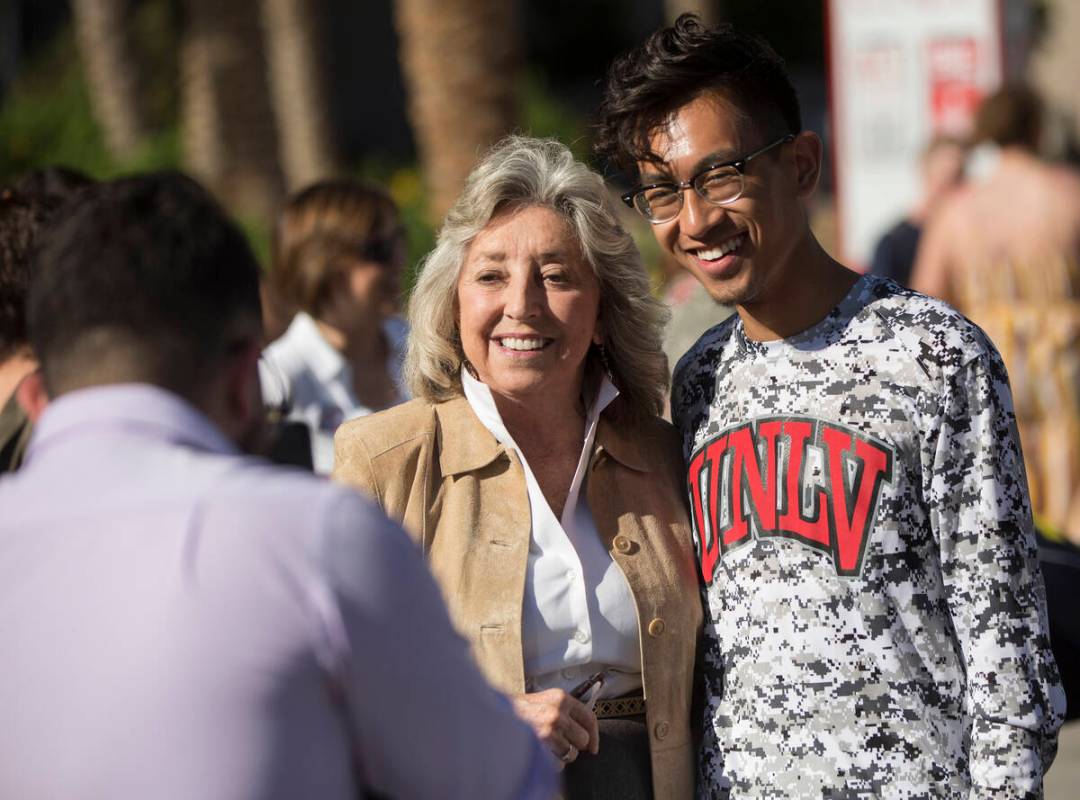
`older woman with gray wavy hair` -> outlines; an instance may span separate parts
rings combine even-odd
[[[364,489],[418,540],[444,593],[451,617],[491,682],[510,695],[517,710],[566,766],[567,797],[692,797],[693,755],[689,719],[695,650],[701,619],[678,437],[660,418],[668,373],[660,344],[666,310],[653,296],[641,260],[600,179],[558,142],[511,136],[494,147],[475,168],[426,260],[409,304],[410,336],[404,370],[415,401],[344,425],[336,435],[336,478]]]

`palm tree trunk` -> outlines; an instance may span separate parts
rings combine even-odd
[[[186,26],[181,52],[181,76],[183,143],[187,167],[239,215],[269,220],[276,212],[284,192],[281,171],[277,161],[278,139],[267,84],[257,0],[185,0]]]
[[[261,10],[269,67],[270,86],[280,139],[280,157],[288,187],[291,191],[335,173],[338,167],[331,116],[325,81],[324,64],[321,57],[323,3],[318,0],[261,0]]]
[[[409,101],[409,112],[427,182],[429,212],[434,221],[441,220],[460,192],[480,153],[497,139],[514,128],[517,118],[516,93],[521,57],[515,0],[397,0],[395,7],[396,25],[400,39],[400,55]]]
[[[129,10],[127,0],[71,0],[76,37],[94,113],[101,127],[108,152],[116,159],[128,158],[148,132],[147,120],[141,101],[138,80],[140,71],[126,18]]]

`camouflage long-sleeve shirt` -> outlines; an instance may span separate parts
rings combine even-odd
[[[681,361],[676,372],[672,411],[682,433],[706,609],[706,733],[700,760],[702,797],[897,798],[1039,797],[1043,773],[1054,756],[1065,700],[1048,640],[1044,594],[1007,378],[1000,357],[982,332],[946,305],[867,275],[825,320],[797,337],[766,343],[748,341],[737,316],[709,331]]]

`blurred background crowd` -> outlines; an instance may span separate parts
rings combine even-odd
[[[268,224],[287,193],[326,176],[348,174],[383,182],[405,213],[412,260],[427,250],[435,225],[457,195],[480,150],[514,129],[559,137],[583,157],[590,152],[589,118],[599,99],[599,81],[609,61],[681,10],[706,7],[707,3],[602,0],[587,3],[406,0],[370,3],[242,0],[219,2],[168,0],[87,2],[6,0],[0,7],[0,180],[44,163],[62,163],[100,178],[131,170],[181,166],[218,193],[268,255]],[[777,43],[802,81],[816,122],[824,112],[824,40],[803,35],[808,22],[820,32],[824,20],[819,3],[805,3],[805,15],[790,19]],[[769,19],[768,3],[729,3],[736,22],[763,29]]]
[[[262,261],[269,264],[272,223],[288,195],[322,178],[352,176],[383,185],[400,209],[406,240],[401,286],[407,296],[417,262],[433,243],[434,231],[480,152],[508,131],[557,137],[588,161],[602,75],[612,58],[685,10],[764,35],[785,58],[800,95],[807,126],[826,139],[826,172],[811,213],[816,236],[846,263],[868,268],[875,241],[920,201],[920,155],[935,133],[959,139],[971,134],[977,100],[1003,82],[1025,81],[1046,100],[1042,153],[1058,160],[1076,160],[1078,151],[1073,123],[1080,109],[1073,83],[1077,56],[1070,43],[1080,31],[1080,9],[1065,0],[914,0],[905,3],[798,0],[595,0],[583,3],[481,0],[390,0],[359,4],[329,0],[1,0],[0,5],[0,183],[37,166],[64,165],[98,179],[141,170],[181,168],[209,187],[246,229]],[[681,310],[669,335],[668,355],[673,362],[717,315],[700,293],[665,262],[641,220],[629,213],[626,219],[658,285]],[[283,333],[291,315],[287,301],[268,298],[268,338]]]
[[[292,407],[311,431],[312,467],[329,471],[331,434],[341,420],[404,400],[397,364],[405,333],[395,320],[442,219],[484,149],[510,131],[557,138],[621,187],[621,176],[592,156],[592,123],[605,71],[612,59],[685,11],[762,34],[786,60],[802,101],[806,125],[825,138],[827,170],[809,213],[818,239],[841,260],[948,298],[990,332],[1010,366],[1041,529],[1063,549],[1043,565],[1052,581],[1055,559],[1076,569],[1068,542],[1080,543],[1080,510],[1072,495],[1080,477],[1080,379],[1077,257],[1080,252],[1080,181],[1070,171],[1080,160],[1079,4],[1066,0],[518,0],[9,0],[0,0],[0,186],[25,181],[99,180],[138,171],[178,168],[202,181],[242,225],[265,269],[266,339],[273,357],[264,383],[284,382]],[[662,256],[643,220],[628,211],[624,220],[644,255],[657,290],[675,310],[666,348],[672,366],[703,330],[727,314]],[[305,386],[290,362],[314,340],[344,354],[358,379],[330,389]],[[381,273],[359,274],[344,294],[321,284],[317,266],[337,259],[336,246],[382,265]],[[1052,777],[1080,772],[1080,738],[1067,732]],[[986,230],[1006,231],[976,258],[964,259]],[[989,268],[1007,256],[1013,271]],[[42,174],[57,165],[75,172]]]

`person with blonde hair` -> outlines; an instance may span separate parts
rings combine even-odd
[[[459,630],[471,643],[479,665],[493,684],[513,697],[515,706],[556,756],[567,764],[567,797],[688,798],[694,794],[690,710],[696,648],[701,618],[678,439],[670,425],[659,418],[668,376],[660,338],[667,311],[653,296],[638,251],[617,218],[601,179],[556,142],[511,136],[494,147],[475,168],[423,266],[409,306],[410,334],[404,371],[415,401],[343,426],[335,438],[335,478],[362,488],[419,540]]]
[[[275,299],[298,311],[284,335],[266,349],[264,375],[268,395],[285,394],[290,407],[289,419],[304,422],[311,430],[313,466],[316,472],[329,473],[333,463],[333,433],[342,421],[390,407],[408,397],[400,375],[407,327],[396,314],[404,256],[404,237],[397,207],[388,194],[376,187],[350,180],[339,179],[315,183],[292,197],[281,214],[275,234],[269,287]]]

